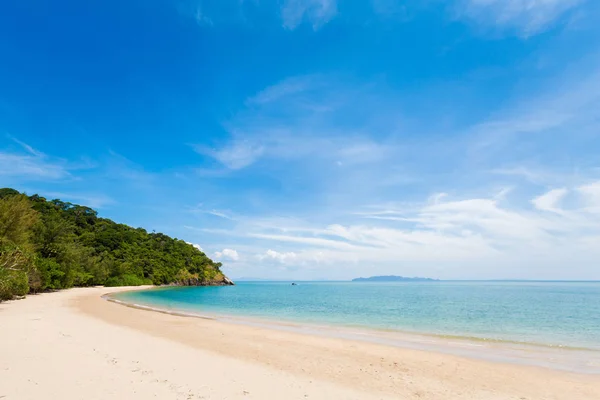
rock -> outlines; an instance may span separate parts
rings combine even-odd
[[[227,277],[225,275],[223,278],[223,284],[226,285],[234,285],[236,284]]]
[[[221,278],[213,280],[202,280],[196,277],[189,278],[180,280],[168,286],[232,286],[236,284],[227,277],[223,275]]]

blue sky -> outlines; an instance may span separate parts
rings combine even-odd
[[[173,0],[115,1],[34,0],[1,3],[0,13],[0,186],[88,205],[113,220],[166,233],[198,245],[212,257],[223,262],[229,276],[283,279],[345,279],[359,276],[389,274],[457,279],[519,278],[536,279],[600,279],[600,43],[600,2],[589,0],[278,0]]]

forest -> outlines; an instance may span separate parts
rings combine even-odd
[[[56,199],[49,200],[37,195],[28,196],[13,189],[0,189],[0,301],[35,293],[62,289],[78,286],[131,286],[147,284],[158,285],[228,285],[233,283],[221,272],[221,263],[215,262],[198,249],[182,240],[175,239],[161,233],[149,233],[145,229],[132,227],[99,217],[96,210]]]

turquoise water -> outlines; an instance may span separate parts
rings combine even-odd
[[[455,336],[556,346],[576,347],[600,350],[600,282],[456,282],[392,283],[302,282],[295,286],[282,282],[241,282],[232,287],[175,287],[151,289],[144,291],[121,293],[113,296],[122,301],[171,310],[209,315],[213,314],[237,317],[253,317],[281,322],[289,322],[389,330],[427,334]]]

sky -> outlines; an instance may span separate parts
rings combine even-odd
[[[274,0],[33,0],[0,2],[0,186],[93,207],[103,217],[177,237],[195,245],[222,265],[231,278],[310,279],[339,279],[388,274],[453,279],[600,279],[600,24],[600,2],[591,0]]]

